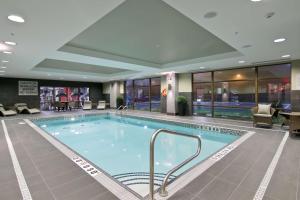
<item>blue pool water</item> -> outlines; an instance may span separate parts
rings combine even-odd
[[[34,121],[37,125],[82,156],[89,160],[112,176],[117,176],[121,174],[141,172],[149,173],[149,145],[150,139],[155,130],[162,128],[195,135],[200,135],[202,140],[202,149],[200,155],[193,161],[175,175],[179,174],[203,160],[230,143],[237,139],[239,136],[227,134],[223,134],[211,131],[205,131],[193,128],[189,128],[176,124],[138,118],[124,117],[106,115],[98,115],[81,117],[40,120]],[[165,173],[188,157],[195,153],[197,146],[197,142],[193,139],[172,135],[162,134],[156,139],[155,154],[155,173]]]

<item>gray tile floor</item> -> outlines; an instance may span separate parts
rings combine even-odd
[[[134,114],[149,115],[161,118],[187,120],[199,123],[219,123],[223,126],[234,127],[240,126],[244,129],[257,131],[256,133],[242,144],[170,198],[171,199],[186,200],[191,199],[200,200],[252,200],[257,189],[283,137],[282,133],[276,126],[273,130],[267,129],[252,129],[252,122],[239,122],[232,120],[216,119],[197,117],[186,117],[182,118],[175,116],[167,116],[163,114],[135,111]],[[58,150],[26,124],[24,125],[18,124],[20,119],[34,117],[45,117],[61,115],[61,113],[45,112],[39,115],[19,115],[15,117],[3,118],[5,121],[18,158],[33,199],[85,199],[100,199],[104,200],[117,199],[115,196],[83,171],[76,165],[62,154]],[[299,187],[300,173],[300,142],[299,137],[290,137],[287,141],[280,159],[265,195],[264,199],[275,200],[281,200],[298,199],[299,195],[298,191]],[[0,123],[0,200],[21,199],[21,195],[7,147],[2,126]],[[82,113],[82,111],[77,111],[70,113]]]

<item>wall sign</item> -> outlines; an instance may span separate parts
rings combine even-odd
[[[19,86],[19,96],[37,96],[38,94],[38,82],[36,81],[20,81],[18,82]]]

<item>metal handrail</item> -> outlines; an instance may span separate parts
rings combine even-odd
[[[126,106],[121,105],[117,108],[116,112],[116,114],[119,110],[120,112],[121,117],[123,113],[122,111],[124,110],[127,111],[128,109],[128,107]]]
[[[169,171],[166,175],[164,179],[159,192],[160,196],[166,197],[169,193],[165,190],[168,182],[169,176],[181,168],[199,155],[201,151],[201,146],[202,146],[201,142],[201,138],[198,136],[191,135],[183,133],[181,133],[165,129],[157,129],[153,134],[150,143],[150,191],[150,200],[154,200],[154,151],[155,141],[157,137],[161,132],[169,134],[182,136],[192,138],[197,140],[198,141],[198,145],[196,153]]]

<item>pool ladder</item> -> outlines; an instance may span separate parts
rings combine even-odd
[[[129,107],[125,106],[122,105],[118,107],[116,113],[119,111],[121,116],[122,116],[124,109],[126,111],[129,109],[127,108]]]
[[[157,137],[160,133],[164,133],[169,134],[182,136],[194,139],[196,139],[198,143],[197,150],[192,156],[188,158],[172,169],[168,172],[164,178],[161,186],[159,190],[159,195],[163,197],[164,197],[168,196],[168,192],[166,190],[166,185],[167,187],[169,177],[174,173],[191,161],[199,155],[201,151],[201,145],[202,145],[200,136],[196,136],[183,133],[181,133],[165,129],[157,129],[153,134],[151,138],[150,145],[150,189],[150,200],[154,200],[154,153],[155,141]]]

